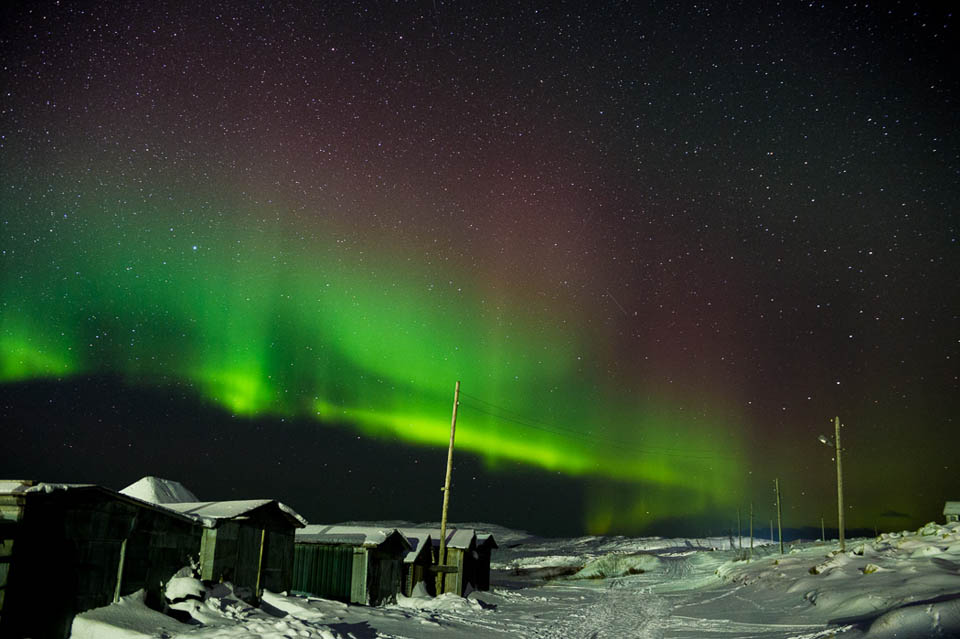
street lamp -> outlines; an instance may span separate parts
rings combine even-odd
[[[835,437],[833,441],[821,434],[818,438],[820,442],[836,450],[837,480],[838,510],[839,538],[839,546],[841,552],[845,551],[844,528],[843,489],[841,454],[842,450],[840,436],[840,426],[839,417],[835,417]]]

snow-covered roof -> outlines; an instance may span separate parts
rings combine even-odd
[[[476,535],[474,529],[458,529],[448,528],[446,531],[446,546],[449,548],[466,549],[476,544]],[[434,545],[438,545],[441,538],[441,530],[429,528],[400,528],[399,531],[404,535],[408,537],[415,536],[424,536],[429,535]]]
[[[151,503],[160,504],[194,502],[199,502],[199,498],[179,482],[152,476],[146,476],[119,491],[122,493]]]
[[[410,544],[410,550],[406,551],[403,558],[404,563],[414,563],[423,550],[432,547],[432,540],[429,534],[424,531],[416,531],[411,534],[404,534],[404,536]]]
[[[203,502],[164,503],[163,507],[191,517],[206,527],[211,528],[216,527],[219,521],[233,519],[244,515],[256,509],[269,504],[276,504],[280,510],[304,526],[307,524],[306,520],[291,508],[280,501],[265,499],[257,500],[242,500]]]
[[[0,480],[0,494],[4,494],[8,495],[25,492],[26,489],[33,485],[33,482],[28,480]]]
[[[161,512],[176,518],[189,521],[189,517],[177,512],[172,512],[164,505],[160,505],[95,484],[34,482],[30,480],[0,480],[0,495],[32,495],[49,494],[57,492],[78,491],[95,491],[116,499],[142,507]]]
[[[0,494],[50,493],[56,491],[84,488],[89,488],[98,487],[94,484],[76,484],[36,482],[28,480],[0,480]]]
[[[407,537],[394,528],[380,528],[356,526],[324,525],[308,525],[295,532],[295,542],[358,546],[363,547],[374,547],[382,545],[392,537],[397,536],[406,550],[410,550],[412,546]]]
[[[946,501],[943,512],[944,515],[960,515],[960,501]]]

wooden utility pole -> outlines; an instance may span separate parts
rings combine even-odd
[[[839,548],[841,552],[845,551],[844,524],[843,489],[842,470],[842,460],[841,462],[842,449],[840,435],[840,428],[841,426],[838,415],[835,419],[835,436],[837,477],[838,507],[839,541]]]
[[[446,529],[452,469],[452,459],[454,447],[455,433],[458,403],[459,403],[460,381],[458,380],[455,385],[455,390],[453,406],[450,436],[445,478],[445,482],[442,489],[443,493],[443,499],[441,523],[441,535],[438,562],[439,566],[445,566],[447,558],[446,553]],[[439,594],[443,594],[443,588],[445,577],[445,573],[441,571],[440,576],[441,586]]]
[[[784,553],[782,533],[782,516],[779,483],[778,477],[775,480],[776,501],[777,507],[777,523],[780,551],[780,555]]]
[[[825,542],[825,534],[824,519],[821,515],[821,542]]]
[[[754,531],[753,526],[754,516],[753,507],[753,503],[751,500],[750,505],[750,516],[749,520],[750,536],[750,549],[751,557],[753,552],[754,542]]]
[[[742,539],[741,516],[741,511],[738,505],[737,511],[738,533],[738,549],[742,551]]]

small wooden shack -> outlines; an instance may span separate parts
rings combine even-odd
[[[452,593],[463,596],[469,592],[474,580],[473,573],[477,550],[476,551],[477,540],[475,531],[471,529],[459,529],[447,528],[446,533],[446,541],[447,557],[443,565],[451,567],[451,572],[438,573],[436,577],[436,594]],[[441,564],[439,552],[441,533],[440,529],[417,528],[400,528],[400,532],[407,536],[430,536],[433,548],[433,563],[436,567]]]
[[[946,523],[956,522],[960,521],[960,501],[946,501],[943,512]]]
[[[190,518],[200,526],[198,530],[201,579],[208,581],[229,581],[235,586],[237,594],[252,601],[258,600],[264,589],[279,592],[289,590],[292,585],[294,550],[294,531],[306,525],[306,520],[286,505],[275,500],[261,500],[167,503],[162,506]]]
[[[470,561],[467,572],[470,580],[476,590],[488,591],[490,587],[490,567],[492,551],[499,547],[492,534],[477,534],[476,558]]]
[[[293,592],[365,605],[378,605],[395,602],[401,587],[403,554],[413,549],[406,537],[396,530],[349,526],[310,525],[296,532],[294,563]]]
[[[422,584],[428,595],[435,596],[436,588],[434,574],[431,570],[433,563],[433,545],[430,535],[422,531],[415,531],[409,535],[404,535],[411,546],[411,550],[405,552],[403,559],[403,584],[402,591],[405,596],[412,596],[418,584]]]
[[[195,523],[183,515],[97,485],[36,483],[32,481],[0,481],[0,637],[68,637],[74,615],[89,609],[107,605],[125,595],[144,589],[150,602],[160,603],[162,584],[197,555],[201,545]],[[42,614],[35,614],[37,597],[42,599]]]

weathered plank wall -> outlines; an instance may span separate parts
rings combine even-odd
[[[116,598],[144,588],[150,600],[160,602],[161,585],[199,553],[199,534],[192,523],[155,509],[143,507],[94,488],[27,494],[22,518],[13,532],[12,552],[0,624],[0,636],[67,637],[73,617],[79,612],[111,603]],[[44,602],[44,615],[32,615],[32,605],[38,597]]]

